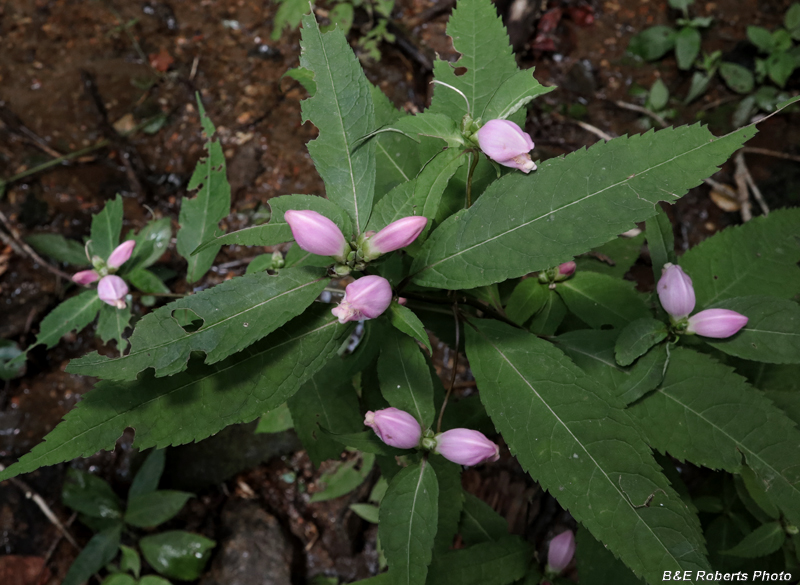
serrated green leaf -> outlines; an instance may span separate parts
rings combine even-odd
[[[256,434],[267,433],[276,433],[294,428],[294,424],[287,404],[285,403],[263,415],[260,419],[257,427],[255,431]]]
[[[564,302],[558,294],[553,290],[548,290],[548,295],[542,308],[534,317],[530,323],[529,330],[538,335],[554,335],[567,313],[567,308]]]
[[[654,203],[662,200],[673,201],[714,172],[756,130],[749,126],[716,140],[706,128],[697,125],[614,139],[568,155],[543,162],[534,174],[511,173],[494,182],[471,208],[445,221],[431,234],[413,264],[414,282],[424,286],[453,289],[474,288],[555,266],[607,241],[633,227],[634,222],[645,220],[655,213]]]
[[[505,308],[506,316],[518,325],[522,325],[535,314],[543,308],[547,301],[549,294],[547,285],[539,282],[537,278],[527,278],[519,283],[514,289]]]
[[[556,89],[556,86],[548,87],[542,86],[533,76],[534,68],[518,71],[500,85],[492,96],[483,113],[482,117],[484,121],[495,119],[507,119],[537,97]]]
[[[120,570],[132,573],[138,580],[141,570],[141,560],[138,551],[130,547],[124,545],[120,545],[121,558],[120,563]]]
[[[747,464],[761,480],[769,484],[769,495],[792,522],[800,522],[800,433],[792,422],[767,399],[728,367],[689,349],[677,348],[672,350],[669,367],[664,380],[657,390],[630,407],[628,411],[652,446],[682,460],[689,460],[695,464],[736,473],[741,469],[743,454]]]
[[[724,339],[701,338],[710,345],[728,354],[746,359],[779,364],[800,363],[800,305],[793,301],[763,296],[749,296],[729,299],[714,303],[714,307],[732,310],[748,317],[748,322],[737,334]]]
[[[315,492],[310,499],[312,503],[330,500],[348,494],[364,482],[373,468],[375,461],[375,454],[363,453],[359,459],[353,459],[339,464],[333,471],[322,474],[319,481],[325,488],[321,491]],[[360,462],[360,470],[354,467]]]
[[[130,272],[148,267],[155,263],[164,253],[169,245],[172,237],[171,218],[163,218],[148,222],[142,230],[134,236],[129,236],[128,239],[134,239],[136,244],[130,259],[122,266],[124,273]]]
[[[249,422],[282,404],[335,354],[349,328],[338,324],[327,305],[313,308],[247,349],[211,366],[196,362],[191,363],[185,372],[166,378],[154,378],[149,373],[131,382],[100,381],[45,439],[17,463],[0,472],[0,481],[41,467],[93,454],[101,449],[110,449],[128,426],[136,429],[135,447],[144,449],[154,446],[178,445],[200,440],[217,432],[230,424]]]
[[[428,335],[423,324],[413,311],[403,306],[393,302],[389,307],[388,316],[389,320],[393,327],[409,336],[417,341],[427,348],[429,355],[432,355],[432,349]]]
[[[131,497],[124,517],[125,523],[141,528],[150,528],[155,527],[173,518],[183,507],[190,498],[194,497],[192,493],[172,490],[159,490],[144,494]]]
[[[377,362],[381,393],[390,405],[413,415],[425,429],[432,425],[435,413],[431,375],[421,350],[414,340],[396,330],[390,330],[382,341],[381,352]]]
[[[166,285],[155,273],[145,268],[139,268],[125,275],[129,283],[142,292],[150,294],[161,294],[170,293],[170,289]]]
[[[364,431],[356,433],[349,433],[335,434],[322,427],[321,432],[343,446],[353,448],[363,452],[392,457],[410,454],[412,450],[403,450],[388,446],[379,439],[372,430]]]
[[[570,311],[591,327],[598,329],[607,326],[621,328],[636,320],[650,317],[650,312],[642,296],[635,291],[635,283],[618,279],[607,275],[593,272],[577,273],[569,279],[556,285],[556,290]]]
[[[670,486],[620,402],[585,374],[551,344],[530,334],[493,321],[480,321],[467,330],[467,354],[487,411],[513,453],[527,471],[585,526],[636,573],[641,574],[649,581],[658,582],[665,571],[708,569],[699,522]],[[652,506],[641,505],[652,499]]]
[[[766,294],[774,297],[791,298],[800,290],[800,269],[797,265],[800,260],[800,241],[797,228],[800,223],[800,208],[773,211],[768,217],[756,217],[741,226],[727,228],[704,241],[682,255],[680,264],[692,279],[696,297],[697,311],[707,308],[719,301],[735,297]]]
[[[746,536],[734,547],[722,553],[745,558],[754,558],[766,556],[780,549],[784,542],[786,534],[780,522],[776,521],[762,525]]]
[[[688,70],[692,68],[696,59],[699,54],[701,45],[701,36],[700,31],[693,27],[686,26],[680,30],[675,39],[675,54],[679,69],[684,70]]]
[[[638,358],[646,353],[650,348],[664,340],[668,333],[666,324],[649,316],[632,322],[621,331],[615,345],[615,354],[616,362],[622,366],[629,366]]]
[[[218,223],[230,213],[231,199],[230,185],[226,175],[226,163],[220,140],[211,140],[216,130],[205,110],[198,93],[197,101],[200,118],[207,140],[206,144],[207,156],[199,161],[187,187],[189,191],[197,190],[197,195],[193,198],[183,197],[179,217],[180,228],[177,234],[177,252],[188,261],[187,281],[191,283],[198,281],[210,268],[219,250],[219,246],[211,246],[199,253],[193,254],[197,246],[221,234]]]
[[[86,255],[84,245],[74,240],[69,239],[57,234],[42,233],[28,236],[24,239],[32,248],[41,254],[62,262],[75,266],[88,266],[90,262]]]
[[[71,362],[66,371],[113,380],[133,380],[139,372],[152,367],[158,378],[183,371],[192,351],[205,351],[207,364],[215,363],[255,342],[300,313],[321,293],[327,282],[323,270],[307,268],[282,269],[276,276],[264,272],[231,279],[211,288],[168,304],[145,316],[138,324],[130,339],[131,350],[126,356],[111,360],[94,352]],[[203,322],[199,329],[187,331],[175,318],[174,312],[186,309]]]
[[[389,575],[394,583],[408,585],[423,585],[426,581],[426,577],[431,560],[437,524],[438,507],[437,502],[439,489],[436,475],[431,464],[425,460],[407,467],[394,476],[381,503],[379,519],[379,534],[380,542],[389,565]]]
[[[371,504],[357,503],[355,504],[351,504],[349,507],[355,514],[366,521],[374,524],[378,524],[379,516],[379,507]]]
[[[451,462],[438,455],[432,455],[428,460],[435,470],[438,486],[438,497],[437,501],[438,511],[437,529],[434,544],[434,551],[441,552],[449,550],[452,546],[454,537],[457,533],[464,499],[461,483],[461,466]],[[428,576],[430,582],[437,583],[436,579],[431,582],[432,576]]]
[[[121,233],[123,217],[123,201],[121,195],[117,194],[116,198],[107,200],[106,204],[101,212],[93,216],[91,226],[91,233],[89,249],[93,256],[99,256],[102,260],[106,260],[119,242]]]
[[[524,577],[534,553],[530,545],[519,537],[509,535],[496,542],[486,542],[458,550],[446,552],[436,557],[430,567],[427,580],[429,585],[506,585]]]
[[[413,140],[399,133],[385,132],[372,139],[375,143],[376,155],[376,168],[375,201],[379,201],[383,196],[399,184],[412,180],[420,170],[420,160]],[[377,127],[382,127],[390,124],[407,114],[396,109],[385,94],[377,86],[371,85],[370,89],[372,94],[375,111],[375,123]]]
[[[69,469],[67,473],[67,479],[62,488],[62,500],[64,504],[76,511],[94,518],[113,519],[121,518],[122,510],[119,499],[106,481],[92,474],[74,469]]]
[[[119,309],[110,305],[103,303],[100,308],[97,329],[97,334],[102,339],[103,343],[108,344],[112,339],[116,341],[117,351],[121,354],[124,352],[128,344],[127,340],[123,338],[124,331],[128,328],[131,317],[131,309],[129,304],[123,309]]]
[[[643,581],[635,576],[628,567],[614,556],[611,552],[593,537],[590,532],[583,527],[579,527],[576,536],[576,553],[577,567],[581,585],[606,585],[610,583],[617,585],[644,585]]]
[[[122,528],[121,522],[116,526],[102,531],[94,535],[73,562],[63,580],[61,585],[79,585],[86,582],[109,562],[114,559],[118,552]]]
[[[128,492],[128,499],[148,494],[157,490],[160,479],[164,469],[166,451],[162,449],[154,449],[149,454],[135,475]]]
[[[621,236],[611,240],[605,244],[594,249],[589,255],[576,258],[577,270],[589,270],[606,274],[622,279],[638,259],[645,236],[644,232],[631,238]]]
[[[355,233],[361,233],[367,224],[372,207],[375,183],[375,146],[372,140],[354,149],[358,140],[370,133],[374,128],[374,108],[370,84],[366,78],[360,64],[341,31],[337,30],[322,34],[313,15],[307,15],[302,20],[300,65],[313,72],[317,90],[314,95],[301,102],[303,122],[310,120],[319,130],[319,136],[307,145],[316,168],[324,182],[328,199],[346,210],[353,220]]]
[[[795,391],[786,391],[772,390],[764,393],[766,397],[782,410],[787,417],[794,421],[796,425],[800,426],[800,392]]]
[[[199,535],[183,531],[170,531],[144,537],[138,542],[144,557],[151,566],[161,574],[171,578],[187,581],[196,580],[202,572],[210,556],[211,550],[217,545],[214,541]]]
[[[672,225],[667,215],[661,206],[657,206],[657,213],[652,217],[647,219],[645,235],[650,254],[655,282],[658,282],[662,275],[662,270],[665,264],[670,263],[676,263],[676,256],[674,250],[674,235]]]
[[[459,527],[459,533],[467,545],[473,545],[488,542],[499,541],[509,536],[509,529],[507,520],[494,511],[489,505],[479,498],[468,492],[464,492],[464,502]]]

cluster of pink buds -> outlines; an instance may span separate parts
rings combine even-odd
[[[487,157],[504,166],[520,170],[527,174],[531,171],[537,169],[536,165],[531,159],[529,152],[534,148],[534,144],[529,134],[525,132],[515,123],[507,120],[495,119],[487,122],[477,131],[477,138],[480,148]]]
[[[125,298],[129,291],[128,287],[124,280],[114,274],[131,256],[136,243],[134,240],[127,240],[115,248],[105,262],[98,258],[92,259],[96,269],[77,272],[72,278],[75,283],[85,286],[99,280],[97,291],[100,299],[106,303],[119,309],[126,308]]]
[[[375,275],[369,275],[358,279],[348,285],[345,289],[345,294],[341,303],[331,311],[338,318],[339,322],[343,324],[349,321],[357,321],[367,319],[373,319],[381,315],[390,305],[392,298],[392,290],[389,281],[382,277]]]
[[[541,284],[549,284],[549,288],[554,289],[556,288],[556,283],[566,280],[573,276],[577,267],[576,262],[572,261],[568,261],[554,268],[553,268],[539,272],[538,279]]]
[[[576,548],[575,538],[572,530],[567,530],[552,539],[549,546],[546,572],[551,575],[558,575],[568,566],[574,555]]]
[[[388,445],[404,449],[423,447],[432,451],[457,464],[472,466],[488,461],[496,461],[499,457],[499,447],[478,431],[463,428],[453,429],[435,435],[428,430],[425,437],[418,421],[410,414],[393,407],[380,410],[366,412],[365,425],[371,427],[382,441]]]
[[[678,266],[667,262],[657,285],[657,292],[662,306],[669,315],[674,323],[685,326],[685,332],[712,338],[726,338],[732,336],[747,324],[749,318],[735,311],[724,309],[707,309],[689,317],[695,306],[696,300],[691,278]]]

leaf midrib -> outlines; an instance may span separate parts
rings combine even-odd
[[[423,459],[420,464],[420,469],[419,478],[415,490],[409,517],[411,518],[411,522],[409,522],[408,535],[406,546],[407,555],[406,566],[406,584],[411,585],[410,567],[412,566],[411,561],[411,543],[413,531],[415,509],[417,504],[419,491],[421,487],[425,471],[427,465],[427,461]]]

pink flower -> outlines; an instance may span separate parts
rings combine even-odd
[[[568,530],[553,538],[550,543],[548,553],[548,560],[547,564],[550,572],[558,574],[562,572],[569,564],[573,557],[576,549],[575,537],[572,531]]]
[[[117,269],[131,257],[134,248],[137,243],[133,240],[127,240],[115,248],[110,255],[107,261],[107,266],[112,269]]]
[[[566,278],[570,276],[575,273],[576,269],[576,264],[573,260],[559,265],[558,270],[559,276]]]
[[[128,292],[128,288],[124,280],[118,276],[114,275],[109,275],[101,278],[97,289],[99,298],[106,303],[119,309],[123,309],[127,306],[124,299]]]
[[[92,283],[96,281],[100,278],[99,274],[94,270],[85,270],[77,273],[73,275],[72,280],[76,283],[84,286]]]
[[[293,236],[299,247],[311,253],[323,256],[330,256],[340,262],[344,262],[350,250],[343,234],[333,221],[318,213],[310,210],[287,210],[284,215],[285,220],[290,226]]]
[[[371,260],[389,252],[408,246],[417,238],[428,223],[428,219],[420,216],[409,216],[396,221],[390,224],[366,240],[364,248],[364,256],[366,260]]]
[[[366,413],[364,424],[372,428],[381,440],[388,445],[403,449],[410,449],[418,446],[423,431],[416,419],[410,414],[393,407],[375,411],[370,411]]]
[[[731,310],[723,309],[707,309],[696,314],[688,319],[687,333],[694,333],[703,336],[713,338],[726,338],[733,335],[746,325],[748,321],[748,317]]]
[[[471,466],[487,461],[497,461],[499,457],[499,447],[478,431],[464,428],[456,428],[439,434],[434,437],[436,444],[434,452],[457,464]]]
[[[337,316],[340,323],[377,318],[388,308],[392,298],[391,284],[385,278],[374,275],[369,275],[358,279],[348,285],[345,290],[345,295],[341,303],[332,310],[333,315]]]
[[[520,170],[527,174],[537,168],[528,153],[534,148],[534,144],[529,134],[525,133],[518,125],[510,121],[497,119],[489,121],[478,130],[477,135],[479,146],[486,156],[502,165]]]
[[[676,319],[681,319],[689,315],[694,309],[696,300],[691,278],[678,266],[667,262],[662,271],[662,275],[657,284],[657,290],[660,301],[666,312]]]

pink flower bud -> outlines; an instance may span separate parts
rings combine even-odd
[[[688,319],[688,326],[686,330],[689,333],[694,333],[703,336],[713,338],[726,338],[733,335],[746,325],[749,318],[735,311],[724,309],[710,309],[699,312]]]
[[[388,445],[403,449],[410,449],[418,446],[422,433],[420,425],[414,417],[408,413],[393,407],[376,411],[368,411],[365,417],[364,424],[372,428],[381,440]]]
[[[695,307],[695,295],[690,277],[679,266],[668,263],[663,268],[662,275],[657,284],[657,291],[661,303],[666,312],[676,319],[680,319],[689,315]]]
[[[568,277],[575,273],[576,269],[576,263],[573,261],[568,261],[570,262],[563,263],[558,267],[558,271],[560,276],[564,277]]]
[[[77,273],[73,275],[72,280],[76,283],[80,285],[87,285],[96,281],[100,278],[99,274],[94,270],[85,270]]]
[[[365,259],[370,260],[378,257],[383,254],[408,246],[417,238],[428,223],[428,219],[420,216],[409,216],[394,222],[390,224],[373,236],[366,240],[364,251],[364,255]]]
[[[548,553],[548,566],[551,572],[558,574],[562,572],[569,564],[573,557],[576,549],[575,537],[572,531],[568,530],[553,538],[550,543]]]
[[[133,250],[136,244],[135,240],[127,240],[115,248],[112,252],[107,261],[107,266],[112,269],[117,269],[130,258]]]
[[[499,457],[499,447],[478,431],[464,428],[459,428],[446,431],[435,436],[436,445],[434,452],[457,464],[471,466],[487,461],[497,461]]]
[[[377,318],[388,308],[392,298],[391,284],[385,278],[374,275],[370,275],[358,279],[348,285],[345,290],[345,295],[341,303],[332,310],[333,315],[337,316],[340,323]]]
[[[109,275],[102,278],[98,284],[97,289],[99,298],[106,303],[119,309],[123,309],[127,306],[124,299],[128,292],[128,287],[123,279],[115,275]]]
[[[284,213],[284,218],[291,228],[293,236],[299,247],[311,253],[323,256],[330,256],[343,263],[350,250],[343,234],[333,221],[318,213],[310,210],[289,210]]]
[[[477,135],[479,145],[484,154],[501,165],[517,169],[527,173],[536,168],[528,153],[534,148],[534,144],[529,134],[525,133],[518,125],[510,121],[497,119],[489,121],[478,130]]]

